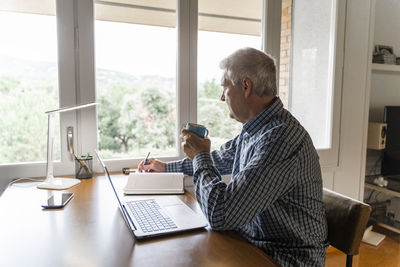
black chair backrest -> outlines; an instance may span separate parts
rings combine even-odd
[[[348,256],[357,255],[359,251],[359,246],[363,236],[370,215],[371,209],[369,205],[325,188],[323,190],[323,200],[325,207],[328,226],[328,239],[331,245],[348,255]]]

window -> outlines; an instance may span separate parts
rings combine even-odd
[[[335,59],[336,19],[336,9],[337,1],[333,0],[311,2],[302,0],[295,0],[293,8],[292,56],[291,87],[289,98],[289,109],[308,131],[312,138],[316,148],[321,149],[328,149],[332,147],[332,129],[334,85],[333,80],[334,63]],[[312,103],[311,106],[304,103]]]
[[[58,67],[57,60],[57,34],[54,2],[49,1],[47,7],[39,10],[29,8],[29,1],[1,1],[0,7],[0,54],[0,164],[42,161],[46,161],[47,133],[47,116],[45,112],[59,107]],[[56,159],[60,159],[60,153],[59,126],[57,126],[58,134],[56,134],[54,155]]]
[[[136,158],[145,156],[150,150],[155,157],[177,155],[176,134],[176,54],[177,49],[175,19],[176,2],[171,0],[160,3],[153,1],[127,1],[127,3],[98,1],[96,5],[95,43],[96,59],[96,82],[97,100],[100,104],[98,108],[98,124],[99,138],[98,143],[101,154],[106,158]]]
[[[95,109],[61,114],[60,123],[59,145],[54,145],[60,160],[55,166],[55,174],[73,174],[73,161],[66,148],[66,127],[74,126],[76,152],[85,154],[98,148],[112,172],[128,166],[135,166],[150,150],[152,156],[173,160],[182,157],[178,136],[183,124],[190,121],[206,125],[210,131],[213,150],[240,132],[241,124],[230,118],[226,104],[220,101],[220,60],[237,49],[247,46],[258,48],[265,47],[275,55],[279,54],[279,30],[274,17],[281,9],[280,2],[256,0],[247,1],[175,0],[162,1],[154,0],[81,0],[61,1],[47,0],[5,0],[0,3],[0,23],[8,27],[0,27],[0,113],[2,130],[0,134],[0,177],[44,176],[44,163],[24,164],[23,168],[14,166],[15,162],[46,161],[47,116],[43,112],[54,108],[96,101],[100,103]],[[329,0],[311,4],[300,0],[292,7],[291,0],[282,0],[282,35],[280,73],[280,95],[285,104],[309,131],[318,148],[338,148],[338,127],[337,120],[340,91],[335,89],[340,83],[333,84],[336,30],[336,7],[338,0]],[[318,113],[318,124],[309,122]],[[304,101],[315,104],[304,106]]]
[[[229,118],[229,112],[226,104],[220,100],[222,89],[220,85],[222,73],[219,67],[219,62],[224,58],[238,49],[245,47],[252,47],[260,49],[262,45],[261,31],[262,25],[262,1],[258,0],[246,1],[219,1],[199,0],[198,15],[198,25],[199,29],[198,36],[198,90],[197,94],[198,108],[197,116],[199,124],[206,125],[209,131],[212,142],[212,149],[217,149],[224,143],[239,134],[242,126],[241,123]]]

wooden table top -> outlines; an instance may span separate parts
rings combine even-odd
[[[0,266],[164,266],[276,266],[273,260],[268,257],[264,252],[249,243],[237,234],[233,232],[219,232],[213,231],[209,228],[139,241],[135,239],[127,227],[119,210],[115,196],[107,179],[103,176],[98,176],[91,179],[82,180],[80,184],[65,191],[74,193],[74,197],[64,208],[56,210],[42,210],[41,205],[47,198],[50,191],[37,189],[35,182],[13,184],[4,193],[0,200]],[[201,212],[197,203],[191,194],[187,193],[179,196],[187,205],[197,212]],[[122,186],[126,183],[127,176],[121,175],[112,175],[113,180],[120,195]]]

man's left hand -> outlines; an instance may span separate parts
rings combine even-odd
[[[202,138],[200,138],[195,134],[185,129],[183,129],[180,136],[182,147],[185,154],[189,159],[193,160],[193,159],[198,153],[203,152],[210,152],[211,141],[208,137]]]

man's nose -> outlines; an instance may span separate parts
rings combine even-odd
[[[225,100],[225,89],[222,93],[220,100],[224,102]]]

